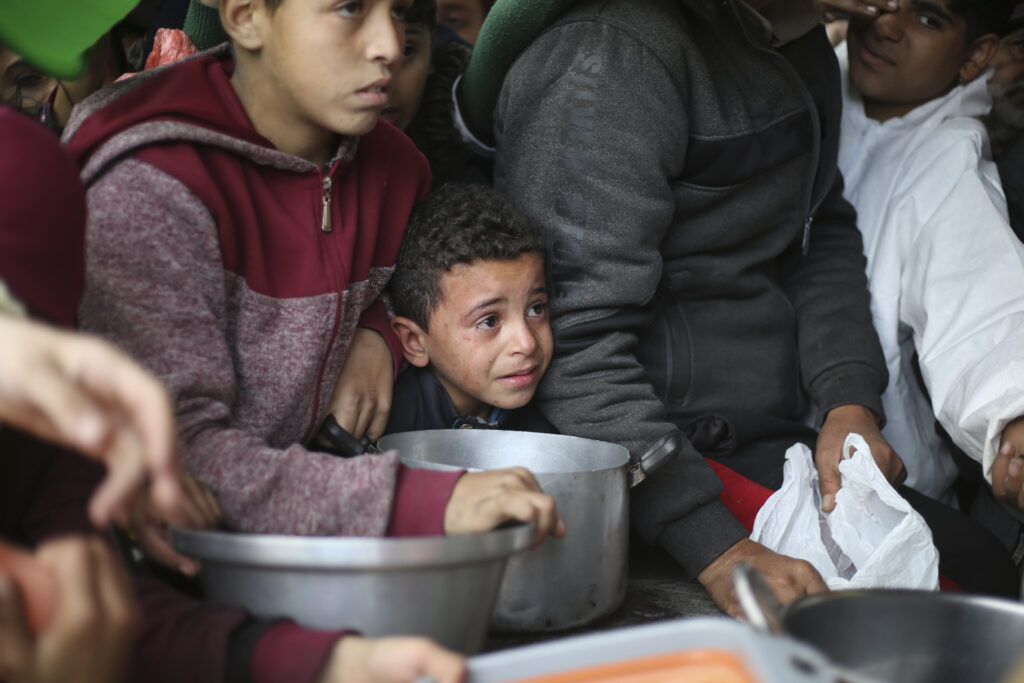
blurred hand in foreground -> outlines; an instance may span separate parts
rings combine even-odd
[[[170,399],[159,382],[112,345],[97,338],[63,331],[40,324],[0,314],[0,420],[40,438],[57,443],[105,463],[109,472],[89,503],[89,516],[96,525],[106,524],[119,512],[125,512],[132,497],[147,477],[151,480],[155,504],[173,518],[181,501],[180,476],[176,453],[175,427]]]

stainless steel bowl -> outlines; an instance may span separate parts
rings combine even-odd
[[[481,534],[440,537],[384,538],[283,536],[172,529],[171,542],[179,552],[201,560],[201,582],[207,597],[244,608],[260,617],[289,617],[311,628],[354,628],[368,636],[399,635],[426,635],[449,648],[471,654],[482,648],[490,616],[508,558],[514,553],[527,549],[532,541],[533,529],[531,525],[518,525]]]
[[[581,626],[613,612],[624,600],[628,579],[627,573],[629,520],[628,497],[628,450],[615,444],[562,435],[490,430],[456,429],[399,433],[386,436],[380,441],[381,448],[398,449],[407,466],[439,469],[460,468],[485,470],[521,466],[532,471],[544,491],[553,497],[569,533],[562,539],[547,539],[539,548],[510,560],[491,621],[492,629],[511,632],[553,631]]]

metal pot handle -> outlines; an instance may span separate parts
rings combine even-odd
[[[653,472],[662,466],[676,455],[680,448],[680,433],[672,432],[657,440],[640,458],[630,458],[628,477],[629,488],[633,488],[646,479],[647,475]]]
[[[736,595],[747,621],[757,630],[767,633],[783,634],[782,621],[784,609],[772,593],[762,575],[750,563],[740,562],[734,568],[732,574]]]

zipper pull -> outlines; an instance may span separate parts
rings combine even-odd
[[[328,176],[323,177],[323,208],[321,230],[325,233],[332,233],[331,209],[332,199],[331,193],[332,185],[332,179]]]
[[[812,214],[805,219],[803,228],[802,247],[802,253],[805,257],[809,253],[810,235],[810,231],[814,218]]]

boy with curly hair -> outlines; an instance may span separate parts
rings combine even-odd
[[[550,432],[554,430],[530,402],[551,360],[553,349],[545,274],[545,243],[536,226],[498,193],[486,186],[449,184],[434,191],[414,213],[401,248],[390,288],[396,316],[392,321],[410,368],[398,375],[387,433],[427,429],[478,427]]]

